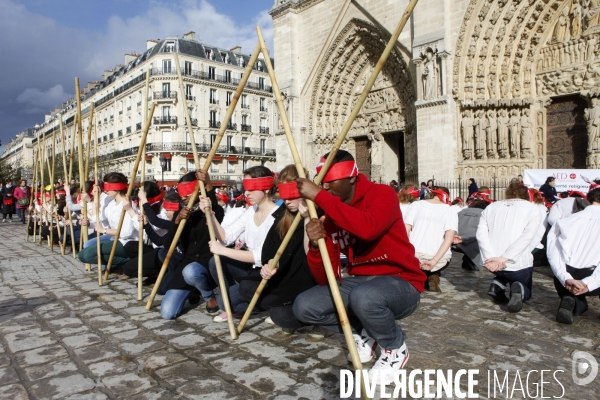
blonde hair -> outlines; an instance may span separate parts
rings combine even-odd
[[[297,213],[293,213],[286,208],[285,213],[283,217],[277,224],[276,229],[281,239],[283,239],[287,233],[295,218],[296,214]],[[277,178],[277,183],[294,182],[299,176],[296,169],[295,165],[292,164],[285,167],[279,174]],[[307,172],[305,169],[305,175]]]

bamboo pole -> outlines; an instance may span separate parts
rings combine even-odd
[[[76,131],[76,127],[78,123],[78,116],[76,113],[74,117],[73,130],[71,140],[69,159],[70,162],[69,165],[68,175],[69,185],[72,178],[72,173],[74,161],[75,145]]]
[[[91,105],[90,116],[89,120],[87,145],[85,149],[85,166],[84,173],[86,182],[89,176],[89,167],[90,159],[92,155],[91,143],[92,133],[92,129],[95,125],[94,118],[94,104],[92,101]]]
[[[40,174],[40,166],[41,150],[40,139],[38,136],[37,141],[37,156],[36,160],[37,170],[36,174]],[[35,221],[34,222],[34,243],[37,242],[37,238],[38,230],[41,235],[41,228],[39,229],[37,228],[38,224],[37,220]],[[40,190],[37,190],[37,186],[36,187],[36,196],[35,201],[37,201],[37,193],[40,193],[40,204],[42,204],[41,201],[41,190],[43,193],[43,188],[41,185],[41,181],[36,181],[36,185],[40,185]],[[36,210],[37,211],[34,203],[34,217],[35,215]],[[42,209],[40,207],[40,222],[41,220],[41,213]]]
[[[49,166],[51,187],[51,209],[50,218],[49,247],[52,252],[53,248],[54,230],[52,225],[53,219],[53,215],[56,201],[55,200],[55,189],[54,185],[55,169],[56,147],[55,149],[56,137],[56,130],[54,129],[52,133],[52,159],[51,166]],[[58,229],[58,217],[57,219],[57,231]]]
[[[63,171],[65,179],[65,185],[70,185],[70,179],[68,175],[66,156],[65,135],[61,116],[59,124],[61,140],[62,151],[63,167]],[[67,206],[66,218],[70,227],[71,238],[73,258],[75,258],[75,250],[73,242],[74,240],[74,231],[72,218],[71,213]],[[63,236],[63,240],[61,252],[62,255],[65,255],[66,244],[67,234],[67,227],[65,224]]]
[[[31,197],[30,203],[27,209],[28,211],[28,216],[26,232],[26,241],[29,242],[29,236],[30,238],[29,229],[29,225],[32,219],[31,215],[32,213],[32,207],[35,207],[35,203],[37,194],[36,178],[37,170],[38,154],[36,153],[34,158],[33,169],[33,173],[31,185],[32,189],[30,191]],[[34,223],[33,229],[35,233],[35,228],[36,224]],[[35,235],[34,237],[34,243],[35,241]]]
[[[40,159],[40,171],[41,175],[40,177],[41,191],[41,195],[40,199],[41,201],[40,218],[42,222],[42,225],[40,225],[39,238],[38,245],[42,245],[42,227],[44,223],[45,207],[45,202],[46,202],[45,198],[44,175],[44,161],[47,154],[46,147],[45,132],[43,132],[42,139],[43,141],[43,145],[41,145],[42,156]]]
[[[143,220],[144,212],[144,207],[139,207],[142,219],[139,223],[138,255],[138,265],[137,300],[139,301],[143,300],[143,244],[144,224]],[[148,95],[150,72],[149,69],[146,73],[145,90],[143,107],[144,115],[144,122],[147,119]],[[141,171],[140,190],[143,190],[143,185],[145,181],[145,162],[146,150],[144,145],[142,156],[142,163],[143,167]]]
[[[130,197],[133,189],[143,150],[145,148],[148,131],[150,127],[156,104],[153,104],[143,132],[132,174],[126,196]],[[124,220],[126,210],[123,208],[120,216],[119,223],[117,228],[108,262],[107,263],[104,279],[108,281],[108,276],[110,272],[110,268],[115,254],[120,233]]]
[[[96,224],[100,224],[101,217],[100,214],[100,198],[101,192],[99,188],[98,164],[98,149],[97,130],[95,125],[93,126],[94,132],[94,172],[95,184],[99,189],[94,193],[94,203],[96,219]],[[101,264],[102,266],[101,239],[101,233],[97,231],[96,236],[97,264],[98,285],[101,286],[103,285]]]
[[[247,65],[229,106],[216,138],[202,170],[207,171],[216,152],[239,99],[241,95],[260,53],[260,45],[257,44]],[[159,287],[165,274],[173,253],[179,241],[187,220],[181,220],[166,257],[161,268],[159,275],[146,305],[146,309],[150,310]],[[197,199],[200,189],[205,196],[206,194],[204,184],[200,180],[191,196],[188,204],[193,205]],[[190,139],[192,146],[196,166],[200,165],[193,131],[188,120],[188,128],[190,131]],[[215,240],[214,227],[212,223],[207,223],[211,240]],[[230,308],[226,290],[221,289],[226,308]],[[232,339],[237,339],[237,333],[232,325],[232,320],[229,326]],[[215,256],[215,262],[219,271],[221,271],[219,257]],[[232,316],[230,310],[226,310],[228,317],[228,322]],[[221,274],[219,275],[220,286],[224,281]],[[186,114],[186,119],[190,117]]]

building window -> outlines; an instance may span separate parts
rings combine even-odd
[[[226,106],[228,106],[230,105],[232,101],[233,93],[231,92],[227,92],[226,95]]]
[[[260,90],[264,90],[265,88],[265,79],[263,78],[258,78],[258,82],[259,88]]]
[[[209,113],[209,126],[214,128],[217,124],[217,115],[216,111],[212,110]]]
[[[242,94],[241,98],[242,108],[249,108],[247,99],[247,95],[243,94]]]
[[[260,142],[260,148],[261,154],[265,154],[266,150],[266,139],[261,139]]]
[[[211,161],[211,169],[210,167],[211,172],[216,173],[220,172],[219,171],[218,165],[213,161],[212,163]]]
[[[163,98],[169,98],[170,96],[170,83],[162,83],[162,94]]]
[[[227,173],[234,173],[235,171],[235,165],[228,161],[227,162]]]
[[[214,60],[214,56],[212,52],[212,50],[208,49],[207,48],[206,53],[207,59],[212,60]]]
[[[210,137],[211,149],[213,145],[216,140],[217,135],[215,134],[211,134]]]
[[[186,85],[186,99],[189,100],[195,100],[192,94],[193,90],[193,85],[187,84]]]
[[[262,63],[259,61],[257,61],[255,65],[255,69],[262,72],[264,70],[263,67]]]
[[[187,75],[192,75],[192,62],[190,62],[186,61],[184,65],[184,74]]]
[[[242,170],[245,171],[248,169],[248,162],[247,160],[243,160],[242,163]]]
[[[241,56],[240,56],[236,59],[238,60],[238,64],[240,67],[244,67],[246,66],[244,58]]]
[[[166,73],[171,73],[171,60],[163,60],[163,73],[168,74]]]
[[[211,104],[218,104],[217,95],[217,90],[215,89],[210,89],[209,96],[209,100]]]
[[[165,46],[165,52],[170,53],[174,52],[175,47],[175,43],[173,42],[167,42]]]
[[[232,141],[233,137],[231,136],[227,136],[227,151],[230,151],[232,146]]]
[[[267,111],[266,104],[266,99],[261,97],[259,100],[260,106],[260,111],[264,111],[263,112]]]
[[[216,72],[215,67],[208,67],[208,79],[214,80],[216,76]]]
[[[166,119],[170,118],[170,106],[163,106],[162,109],[162,115],[164,119]]]
[[[225,78],[226,82],[231,83],[232,79],[231,78],[231,71],[229,70],[225,70]]]
[[[248,116],[246,115],[242,115],[242,125],[248,125]]]
[[[242,138],[242,149],[245,151],[247,143],[247,138],[243,137],[245,138]]]

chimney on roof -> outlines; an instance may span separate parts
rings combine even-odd
[[[128,65],[131,61],[135,60],[138,56],[138,54],[134,52],[126,54],[125,55],[125,59],[124,57],[125,65]]]
[[[195,32],[193,31],[189,31],[189,32],[184,34],[183,37],[183,39],[193,41],[197,40],[195,38]]]
[[[151,40],[147,40],[147,50],[148,50],[155,46],[159,41],[160,40],[149,39]]]
[[[106,80],[107,77],[111,75],[113,71],[111,70],[106,70],[103,72],[102,79],[103,81]]]
[[[240,45],[236,46],[230,49],[231,52],[232,50],[232,52],[237,54],[241,54],[242,49]]]

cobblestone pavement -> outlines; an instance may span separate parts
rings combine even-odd
[[[321,342],[309,342],[303,332],[287,336],[257,316],[249,321],[249,329],[234,343],[229,337],[227,325],[214,323],[201,306],[190,310],[176,321],[161,320],[157,305],[150,313],[144,309],[145,303],[136,301],[135,281],[112,280],[107,286],[98,287],[95,273],[87,274],[80,263],[70,256],[62,257],[56,247],[53,254],[48,247],[26,242],[22,224],[0,224],[0,398],[5,399],[243,399],[299,399],[339,398],[339,369],[348,368],[342,335],[331,335]],[[416,313],[402,321],[410,354],[407,369],[480,369],[478,392],[488,399],[487,370],[511,370],[509,384],[513,389],[517,370],[521,372],[523,388],[528,387],[533,398],[541,378],[534,372],[526,383],[526,372],[532,370],[565,370],[557,375],[569,399],[594,399],[600,391],[600,376],[588,386],[575,385],[571,376],[571,355],[574,350],[586,351],[600,360],[600,302],[596,297],[590,300],[590,310],[569,327],[554,322],[558,302],[547,268],[537,269],[534,278],[534,296],[519,314],[509,314],[485,295],[491,278],[487,272],[464,272],[456,256],[442,280],[443,293],[425,293]],[[562,388],[547,373],[543,396],[561,396]],[[513,398],[523,398],[517,381]],[[498,392],[496,398],[507,398]]]

